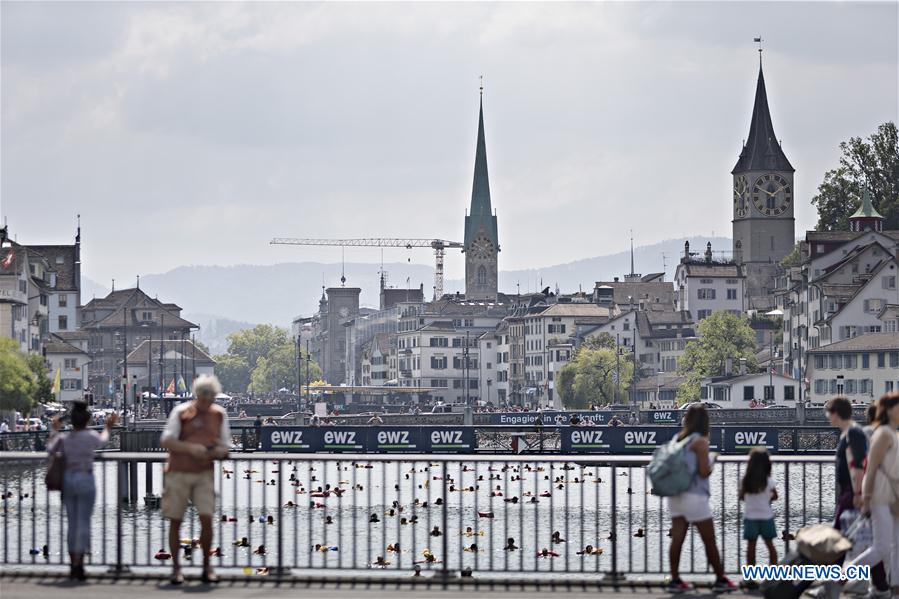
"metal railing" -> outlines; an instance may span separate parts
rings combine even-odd
[[[470,570],[473,575],[519,579],[530,576],[627,576],[646,579],[663,576],[667,571],[669,517],[665,500],[650,494],[650,484],[643,471],[649,457],[582,456],[322,455],[255,454],[234,456],[216,464],[215,481],[217,496],[213,546],[220,549],[212,564],[240,575],[367,571],[408,577],[417,567],[443,577]],[[88,564],[122,572],[127,569],[158,569],[168,564],[157,551],[168,552],[167,525],[157,507],[162,485],[164,453],[110,453],[100,455],[95,465],[97,500],[93,518],[93,539]],[[3,513],[0,553],[4,566],[60,565],[66,562],[66,525],[59,494],[47,492],[43,484],[45,457],[34,453],[1,454]],[[835,493],[832,457],[773,456],[774,474],[781,499],[774,503],[781,555],[790,548],[790,535],[806,524],[832,519]],[[746,459],[721,456],[710,481],[717,539],[726,570],[737,573],[742,562],[742,518],[738,490]],[[682,571],[704,575],[708,570],[701,543],[691,532],[683,548]],[[191,508],[181,529],[185,547],[192,547],[200,532]],[[181,560],[187,566],[200,563],[199,548],[192,548],[193,561]],[[582,554],[588,544],[599,552]]]

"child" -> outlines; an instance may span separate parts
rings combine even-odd
[[[771,564],[777,564],[777,554],[773,542],[776,535],[776,531],[771,501],[778,498],[771,472],[772,468],[769,454],[766,449],[758,447],[750,452],[746,471],[741,483],[739,498],[745,502],[744,527],[743,537],[747,542],[747,550],[746,561],[748,565],[754,565],[756,561],[756,539],[761,536],[768,550]]]

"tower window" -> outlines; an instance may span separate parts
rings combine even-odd
[[[487,287],[487,272],[485,267],[482,265],[478,267],[477,274],[477,283],[478,287]]]

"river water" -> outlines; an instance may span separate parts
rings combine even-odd
[[[277,566],[279,544],[283,566],[303,569],[368,568],[380,555],[391,563],[384,570],[410,571],[428,549],[441,564],[421,564],[423,568],[471,568],[475,572],[569,572],[579,576],[611,571],[614,552],[618,571],[653,574],[666,572],[669,521],[664,501],[651,495],[642,467],[586,467],[534,461],[526,463],[460,461],[447,464],[447,493],[443,494],[440,463],[321,461],[224,461],[216,471],[217,505],[214,546],[219,546],[223,556],[215,560],[223,567],[239,568],[256,577],[257,568]],[[58,494],[43,491],[43,471],[7,469],[3,475],[3,494],[11,494],[4,507],[0,551],[5,563],[61,563],[64,545],[64,520]],[[166,546],[166,522],[157,510],[145,504],[147,464],[138,465],[138,504],[121,508],[121,535],[117,535],[116,463],[105,462],[95,465],[98,495],[93,521],[92,564],[115,564],[119,549],[124,564],[149,566],[171,563],[154,559],[156,552]],[[774,503],[778,533],[794,533],[804,524],[833,518],[834,481],[832,464],[778,464],[773,472],[781,498]],[[710,481],[716,532],[727,570],[735,572],[742,561],[741,504],[737,498],[742,464],[718,463]],[[691,536],[686,542],[682,559],[682,571],[707,571],[701,541]],[[162,464],[152,464],[150,473],[154,493],[161,491]],[[311,497],[312,491],[329,486],[344,490],[341,496]],[[185,540],[200,536],[195,517],[181,529]],[[576,555],[587,543],[602,550],[602,555]],[[401,552],[387,553],[387,545],[399,542]],[[566,543],[552,543],[552,533],[558,531]],[[49,558],[28,553],[48,547]],[[510,536],[519,550],[503,550]],[[543,547],[559,556],[537,557]],[[245,536],[249,548],[232,545]],[[337,550],[313,551],[315,543]],[[783,555],[785,542],[777,540],[778,551]],[[429,535],[436,524],[442,535]],[[264,544],[265,554],[253,552]],[[464,551],[475,543],[478,551]],[[761,547],[760,561],[767,559]],[[789,524],[785,513],[789,501]]]

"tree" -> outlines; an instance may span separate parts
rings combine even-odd
[[[259,358],[266,356],[276,348],[286,344],[292,345],[287,329],[266,324],[260,324],[251,329],[242,330],[228,335],[229,345],[227,354],[241,356],[251,369],[255,367]]]
[[[616,338],[607,332],[603,332],[598,335],[586,338],[582,346],[592,349],[599,349],[603,348],[612,349],[616,349]]]
[[[734,364],[739,364],[743,358],[750,373],[757,369],[755,337],[752,329],[744,318],[724,311],[717,311],[700,321],[698,327],[698,338],[687,345],[683,358],[679,362],[678,373],[687,377],[678,389],[677,399],[680,405],[699,399],[701,378],[712,376],[719,376],[725,374],[727,358],[731,358]]]
[[[294,348],[292,344],[285,344],[275,349],[267,356],[260,358],[252,372],[249,391],[255,393],[275,392],[282,388],[286,388],[292,391],[296,391],[297,375]],[[311,380],[319,379],[322,373],[317,363],[309,361],[309,376]],[[304,385],[307,377],[305,359],[306,355],[303,351],[300,363],[302,367],[301,378]]]
[[[782,268],[788,268],[798,266],[802,263],[802,257],[800,247],[800,243],[797,243],[791,251],[779,263]]]
[[[27,354],[25,358],[27,363],[35,378],[36,386],[34,397],[34,402],[43,404],[55,401],[55,396],[52,389],[53,384],[47,374],[46,367],[43,357],[37,354]]]
[[[251,368],[242,357],[226,353],[215,357],[216,362],[214,370],[215,374],[219,379],[224,390],[233,393],[241,393],[246,391],[250,383]]]
[[[849,230],[848,217],[857,210],[861,202],[861,190],[864,185],[871,190],[874,206],[884,218],[884,229],[899,230],[899,136],[895,122],[885,122],[866,140],[854,136],[839,145],[842,152],[838,167],[826,173],[823,181],[818,188],[818,193],[810,202],[817,207],[819,218],[816,228],[820,230]]]
[[[594,349],[583,346],[575,355],[570,362],[563,367],[557,375],[563,381],[558,390],[562,404],[571,409],[583,409],[593,405],[613,403],[618,398],[626,398],[627,388],[633,376],[634,370],[630,356],[621,356],[616,365],[616,353],[614,349],[604,348]],[[620,379],[617,374],[620,367]]]
[[[0,410],[9,411],[17,411],[27,414],[33,406],[37,388],[36,378],[25,356],[19,349],[18,345],[14,340],[6,338],[0,338]]]

